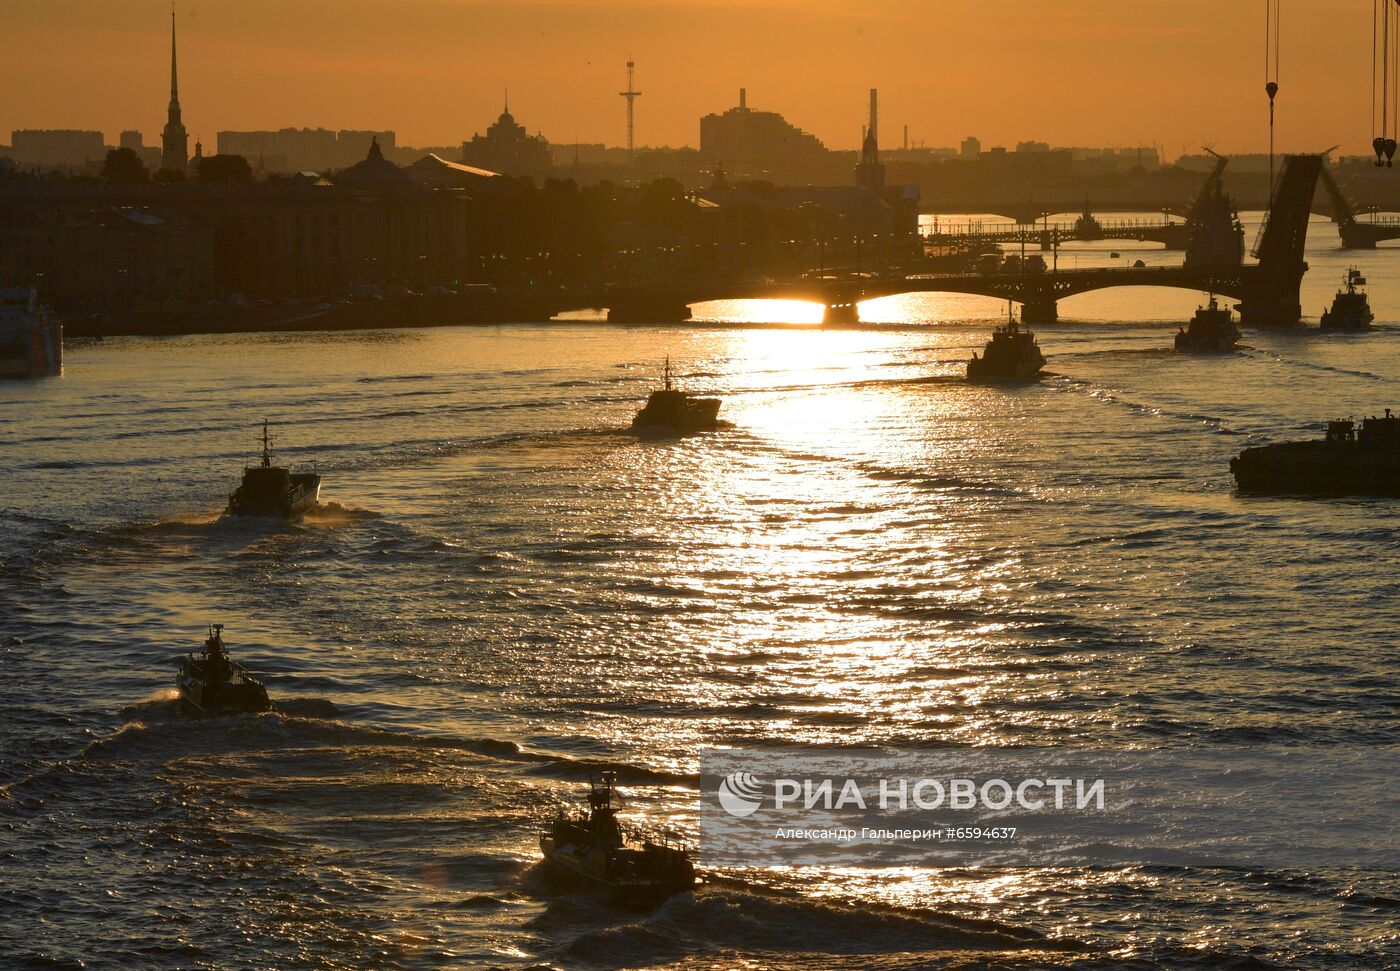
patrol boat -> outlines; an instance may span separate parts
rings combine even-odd
[[[694,868],[687,850],[679,842],[653,839],[624,827],[618,820],[614,799],[617,773],[605,771],[599,780],[590,779],[589,808],[587,815],[560,813],[540,836],[540,847],[551,875],[604,893],[615,903],[633,907],[657,904],[674,895],[692,890],[696,882]]]
[[[49,309],[39,304],[37,291],[29,288],[0,288],[0,379],[30,379],[61,374],[63,362],[63,326],[54,321]]]
[[[1320,320],[1320,329],[1331,330],[1368,330],[1374,318],[1366,292],[1357,288],[1366,285],[1366,279],[1357,268],[1349,268],[1342,289],[1336,293],[1331,308],[1323,311]]]
[[[1232,350],[1239,339],[1240,333],[1233,321],[1229,310],[1219,306],[1215,296],[1211,295],[1207,306],[1198,308],[1193,318],[1186,329],[1180,329],[1175,338],[1175,349],[1179,352],[1227,352]]]
[[[665,361],[663,376],[663,387],[651,393],[646,405],[635,416],[632,425],[633,429],[640,430],[650,429],[682,433],[715,429],[719,427],[718,412],[722,403],[718,398],[696,398],[674,388],[671,369],[668,356]]]
[[[1246,449],[1229,463],[1241,491],[1271,493],[1400,496],[1400,419],[1387,408],[1384,417],[1365,418],[1358,429],[1352,420],[1329,420],[1324,439],[1281,443]]]
[[[317,473],[291,473],[287,468],[273,466],[268,435],[268,423],[263,422],[261,466],[245,468],[241,486],[230,495],[227,511],[230,515],[296,519],[318,504],[321,478]]]
[[[212,624],[201,656],[197,658],[191,653],[182,659],[176,681],[181,701],[191,713],[213,716],[270,711],[272,706],[265,688],[240,665],[230,659],[222,639],[223,624]]]
[[[1037,380],[1045,363],[1045,359],[1031,331],[1022,329],[1008,310],[1008,323],[994,331],[980,358],[974,353],[967,366],[967,380],[971,382],[1014,381],[1028,381]]]

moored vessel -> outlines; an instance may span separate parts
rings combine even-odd
[[[1286,442],[1246,449],[1229,464],[1241,491],[1272,493],[1400,496],[1400,420],[1387,408],[1384,416],[1365,418],[1358,429],[1352,420],[1329,420],[1325,437],[1321,440]]]
[[[1046,360],[1030,330],[1021,328],[1014,317],[1010,317],[1007,324],[996,329],[979,358],[975,351],[967,366],[967,380],[974,382],[1011,381],[1029,381],[1038,379]]]
[[[223,624],[212,624],[202,653],[199,657],[189,654],[181,661],[176,680],[181,702],[193,714],[215,716],[268,711],[273,708],[264,686],[241,665],[230,659],[222,638]]]
[[[259,466],[245,468],[241,485],[230,496],[227,511],[230,515],[294,519],[314,508],[319,500],[321,477],[318,473],[292,473],[286,468],[272,465],[267,421],[263,421],[262,458]]]
[[[694,867],[687,849],[677,841],[648,836],[624,827],[617,818],[615,799],[616,773],[604,772],[599,780],[590,780],[587,814],[559,814],[540,836],[540,848],[550,873],[557,878],[584,885],[607,896],[613,902],[629,906],[655,905],[674,895],[692,890],[696,883]]]
[[[37,291],[30,288],[0,289],[0,379],[30,379],[61,374],[63,361],[63,326],[54,321],[50,310],[39,303]]]
[[[1342,287],[1336,294],[1330,308],[1323,311],[1320,320],[1320,328],[1327,330],[1368,330],[1374,318],[1366,292],[1358,288],[1366,285],[1366,279],[1357,268],[1349,268]]]
[[[1220,307],[1215,296],[1211,294],[1207,306],[1198,308],[1188,327],[1179,330],[1175,338],[1175,349],[1180,352],[1225,352],[1233,350],[1241,335],[1228,308]]]
[[[656,430],[680,433],[709,430],[719,427],[718,413],[722,403],[719,398],[697,398],[675,388],[668,356],[665,361],[663,372],[663,387],[652,392],[645,406],[635,416],[631,426],[638,430]]]

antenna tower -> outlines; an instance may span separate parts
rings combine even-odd
[[[635,62],[629,58],[626,64],[627,70],[627,90],[619,94],[626,99],[627,146],[629,161],[633,160],[635,152],[634,133],[634,113],[635,99],[642,94],[636,90],[633,80]]]

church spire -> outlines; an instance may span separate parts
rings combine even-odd
[[[188,165],[188,134],[182,123],[180,106],[178,98],[176,28],[174,2],[172,0],[171,19],[171,91],[168,109],[168,119],[162,133],[162,148],[161,169],[176,172],[184,172]]]
[[[172,0],[171,19],[171,105],[178,110],[177,52],[176,43],[176,25],[174,4]]]

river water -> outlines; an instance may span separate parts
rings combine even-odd
[[[1167,350],[1199,294],[1114,290],[1064,302],[1061,324],[1038,329],[1051,374],[1035,388],[968,387],[960,367],[1005,309],[979,297],[904,296],[864,305],[865,326],[821,330],[792,326],[810,307],[703,304],[693,325],[620,328],[592,322],[354,333],[123,339],[70,348],[63,379],[0,387],[0,966],[41,968],[820,967],[1400,968],[1400,874],[1337,869],[726,870],[651,913],[631,913],[546,885],[537,866],[537,828],[607,766],[619,770],[630,816],[695,832],[697,752],[706,744],[1073,747],[1394,746],[1400,741],[1396,683],[1400,541],[1393,501],[1240,497],[1227,460],[1248,444],[1317,434],[1324,419],[1400,405],[1400,277],[1395,250],[1343,255],[1329,223],[1314,224],[1304,307],[1317,314],[1351,260],[1368,272],[1379,327],[1353,337],[1247,331],[1238,355],[1187,359]],[[181,718],[170,698],[174,663],[220,621],[235,657],[265,675],[279,712],[204,722]],[[228,521],[218,515],[266,417],[280,458],[324,473],[326,509],[297,526]],[[668,354],[689,389],[719,392],[732,428],[683,440],[640,440],[623,431]],[[1114,265],[1106,245],[1061,252],[1081,265]],[[1167,262],[1173,255],[1127,245],[1117,257]]]

